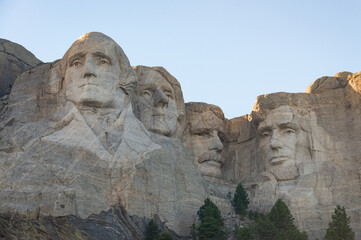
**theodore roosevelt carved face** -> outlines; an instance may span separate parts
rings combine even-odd
[[[221,168],[224,162],[221,156],[221,152],[224,146],[221,140],[224,134],[224,117],[223,113],[219,107],[213,105],[202,103],[187,103],[186,105],[188,126],[190,135],[185,141],[185,144],[188,150],[193,156],[196,164],[201,174],[206,177],[211,178],[221,178]]]
[[[296,154],[299,143],[301,144],[299,136],[301,130],[300,117],[295,114],[293,109],[289,106],[282,106],[271,111],[264,120],[259,125],[258,130],[260,138],[260,149],[262,158],[269,170],[275,177],[278,181],[294,179],[299,176],[298,170],[296,164]]]

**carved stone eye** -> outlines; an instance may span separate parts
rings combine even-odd
[[[104,65],[106,65],[104,64],[109,65],[109,61],[105,59],[101,59],[100,62],[100,64]]]
[[[200,133],[196,133],[194,134],[198,136],[205,137],[210,136],[210,133],[208,132],[198,132]]]
[[[287,129],[285,129],[284,134],[288,135],[296,133],[295,132],[293,129],[289,128]]]
[[[78,60],[74,61],[73,61],[70,66],[75,66],[76,67],[80,65],[81,64],[80,61],[76,61]]]
[[[145,96],[150,96],[151,94],[151,90],[147,89],[148,90],[145,90],[141,93]]]
[[[266,131],[261,134],[262,138],[268,138],[272,136],[272,133],[268,131]]]
[[[166,91],[164,92],[167,97],[169,98],[173,98],[172,93],[168,91]]]

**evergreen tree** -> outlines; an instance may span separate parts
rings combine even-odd
[[[154,221],[153,219],[151,220],[150,220],[147,226],[146,231],[145,240],[156,240],[159,236],[160,231],[159,230],[157,225]]]
[[[350,217],[347,216],[345,208],[338,205],[337,206],[335,210],[333,215],[332,213],[332,220],[333,221],[329,222],[329,226],[326,232],[325,239],[326,240],[354,240],[354,235],[355,235],[350,226]]]
[[[207,197],[204,202],[204,205],[201,206],[197,213],[198,216],[200,221],[202,222],[203,221],[205,217],[209,217],[209,216],[215,219],[220,226],[223,226],[223,220],[221,216],[221,214],[217,206]]]
[[[272,206],[271,212],[267,214],[265,218],[258,223],[257,227],[257,231],[261,239],[270,240],[276,239],[291,240],[307,240],[308,238],[306,233],[304,232],[301,233],[297,228],[294,223],[294,219],[290,211],[285,203],[279,198],[273,207]]]
[[[275,227],[279,230],[283,230],[286,232],[292,231],[297,228],[294,224],[294,219],[289,209],[285,203],[280,199],[279,198],[273,207],[272,207],[271,211],[268,215],[269,219],[274,223]]]
[[[193,223],[191,227],[191,233],[190,234],[192,238],[192,240],[197,240],[197,236],[196,225]]]
[[[273,239],[277,234],[277,230],[274,224],[269,218],[267,215],[264,219],[260,219],[257,224],[256,229],[257,234],[258,234],[260,239],[267,240],[273,240]]]
[[[286,233],[284,232],[286,231],[281,230],[281,231],[277,233],[275,237],[274,236],[273,240],[284,240],[289,239]]]
[[[168,232],[163,232],[155,239],[158,240],[173,240],[173,239],[172,235]]]
[[[235,209],[236,213],[239,214],[243,216],[247,214],[247,209],[250,202],[248,198],[248,194],[247,193],[244,189],[242,184],[240,182],[237,186],[236,191],[233,198],[233,202]]]
[[[235,227],[235,231],[234,236],[236,240],[251,240],[255,239],[253,231],[252,226],[245,227],[241,228],[236,225]]]
[[[199,240],[223,240],[225,235],[223,231],[221,230],[221,226],[223,226],[223,220],[222,220],[220,212],[217,206],[208,198],[206,198],[205,202],[204,200],[204,205],[201,206],[197,213],[201,222],[200,226],[198,228],[198,236]]]

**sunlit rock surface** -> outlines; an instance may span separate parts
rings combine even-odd
[[[42,62],[36,58],[33,54],[20,45],[4,39],[0,39],[0,97],[4,96],[4,95],[9,93],[17,76],[26,71],[34,68],[41,64]]]
[[[147,222],[153,217],[162,230],[170,231],[175,239],[189,239],[190,226],[197,221],[197,211],[206,197],[210,197],[219,207],[231,232],[237,220],[229,196],[241,181],[249,193],[252,210],[267,212],[279,197],[286,202],[301,229],[306,231],[311,239],[323,237],[336,204],[345,206],[357,238],[361,238],[361,158],[361,73],[339,72],[333,77],[321,77],[310,85],[304,93],[275,93],[259,96],[250,114],[229,120],[225,118],[221,109],[215,105],[194,102],[185,104],[180,83],[165,68],[139,66],[132,68],[125,53],[111,38],[100,33],[89,33],[82,36],[73,44],[60,61],[41,64],[29,53],[21,57],[26,50],[13,51],[11,57],[1,60],[1,83],[6,83],[8,93],[0,98],[0,214],[1,236],[37,236],[41,239],[56,239],[62,234],[62,239],[101,239],[105,236],[109,239],[143,239]],[[4,56],[4,46],[11,43],[3,39],[0,46],[0,56]],[[18,76],[9,89],[7,76]],[[21,64],[33,69],[9,67]],[[14,64],[14,58],[20,61]]]
[[[225,150],[227,160],[224,171],[224,178],[237,182],[241,180],[251,193],[252,208],[264,212],[269,211],[275,201],[279,198],[284,199],[290,208],[300,228],[307,231],[311,239],[323,237],[332,213],[337,204],[345,206],[351,219],[352,228],[356,233],[356,238],[360,236],[361,191],[360,178],[361,167],[360,160],[361,127],[360,102],[360,74],[339,73],[334,77],[327,77],[319,79],[308,88],[306,93],[277,93],[259,96],[251,114],[243,118],[231,119],[228,124],[230,130],[228,143]]]
[[[37,212],[41,215],[63,216],[74,215],[83,218],[105,211],[119,203],[129,215],[135,215],[148,220],[157,214],[162,222],[177,235],[187,234],[191,225],[196,219],[196,212],[207,195],[204,181],[198,172],[180,140],[151,133],[144,126],[133,114],[131,103],[137,76],[125,55],[117,44],[110,38],[99,33],[90,33],[77,40],[59,62],[45,64],[30,72],[26,72],[17,79],[12,90],[7,111],[1,125],[0,139],[1,169],[1,202],[0,207],[2,211],[15,211],[20,213]]]

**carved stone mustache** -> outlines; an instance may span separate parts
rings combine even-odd
[[[219,153],[215,151],[209,151],[204,153],[198,157],[198,162],[200,163],[208,161],[212,161],[221,162],[221,157],[220,153]]]

